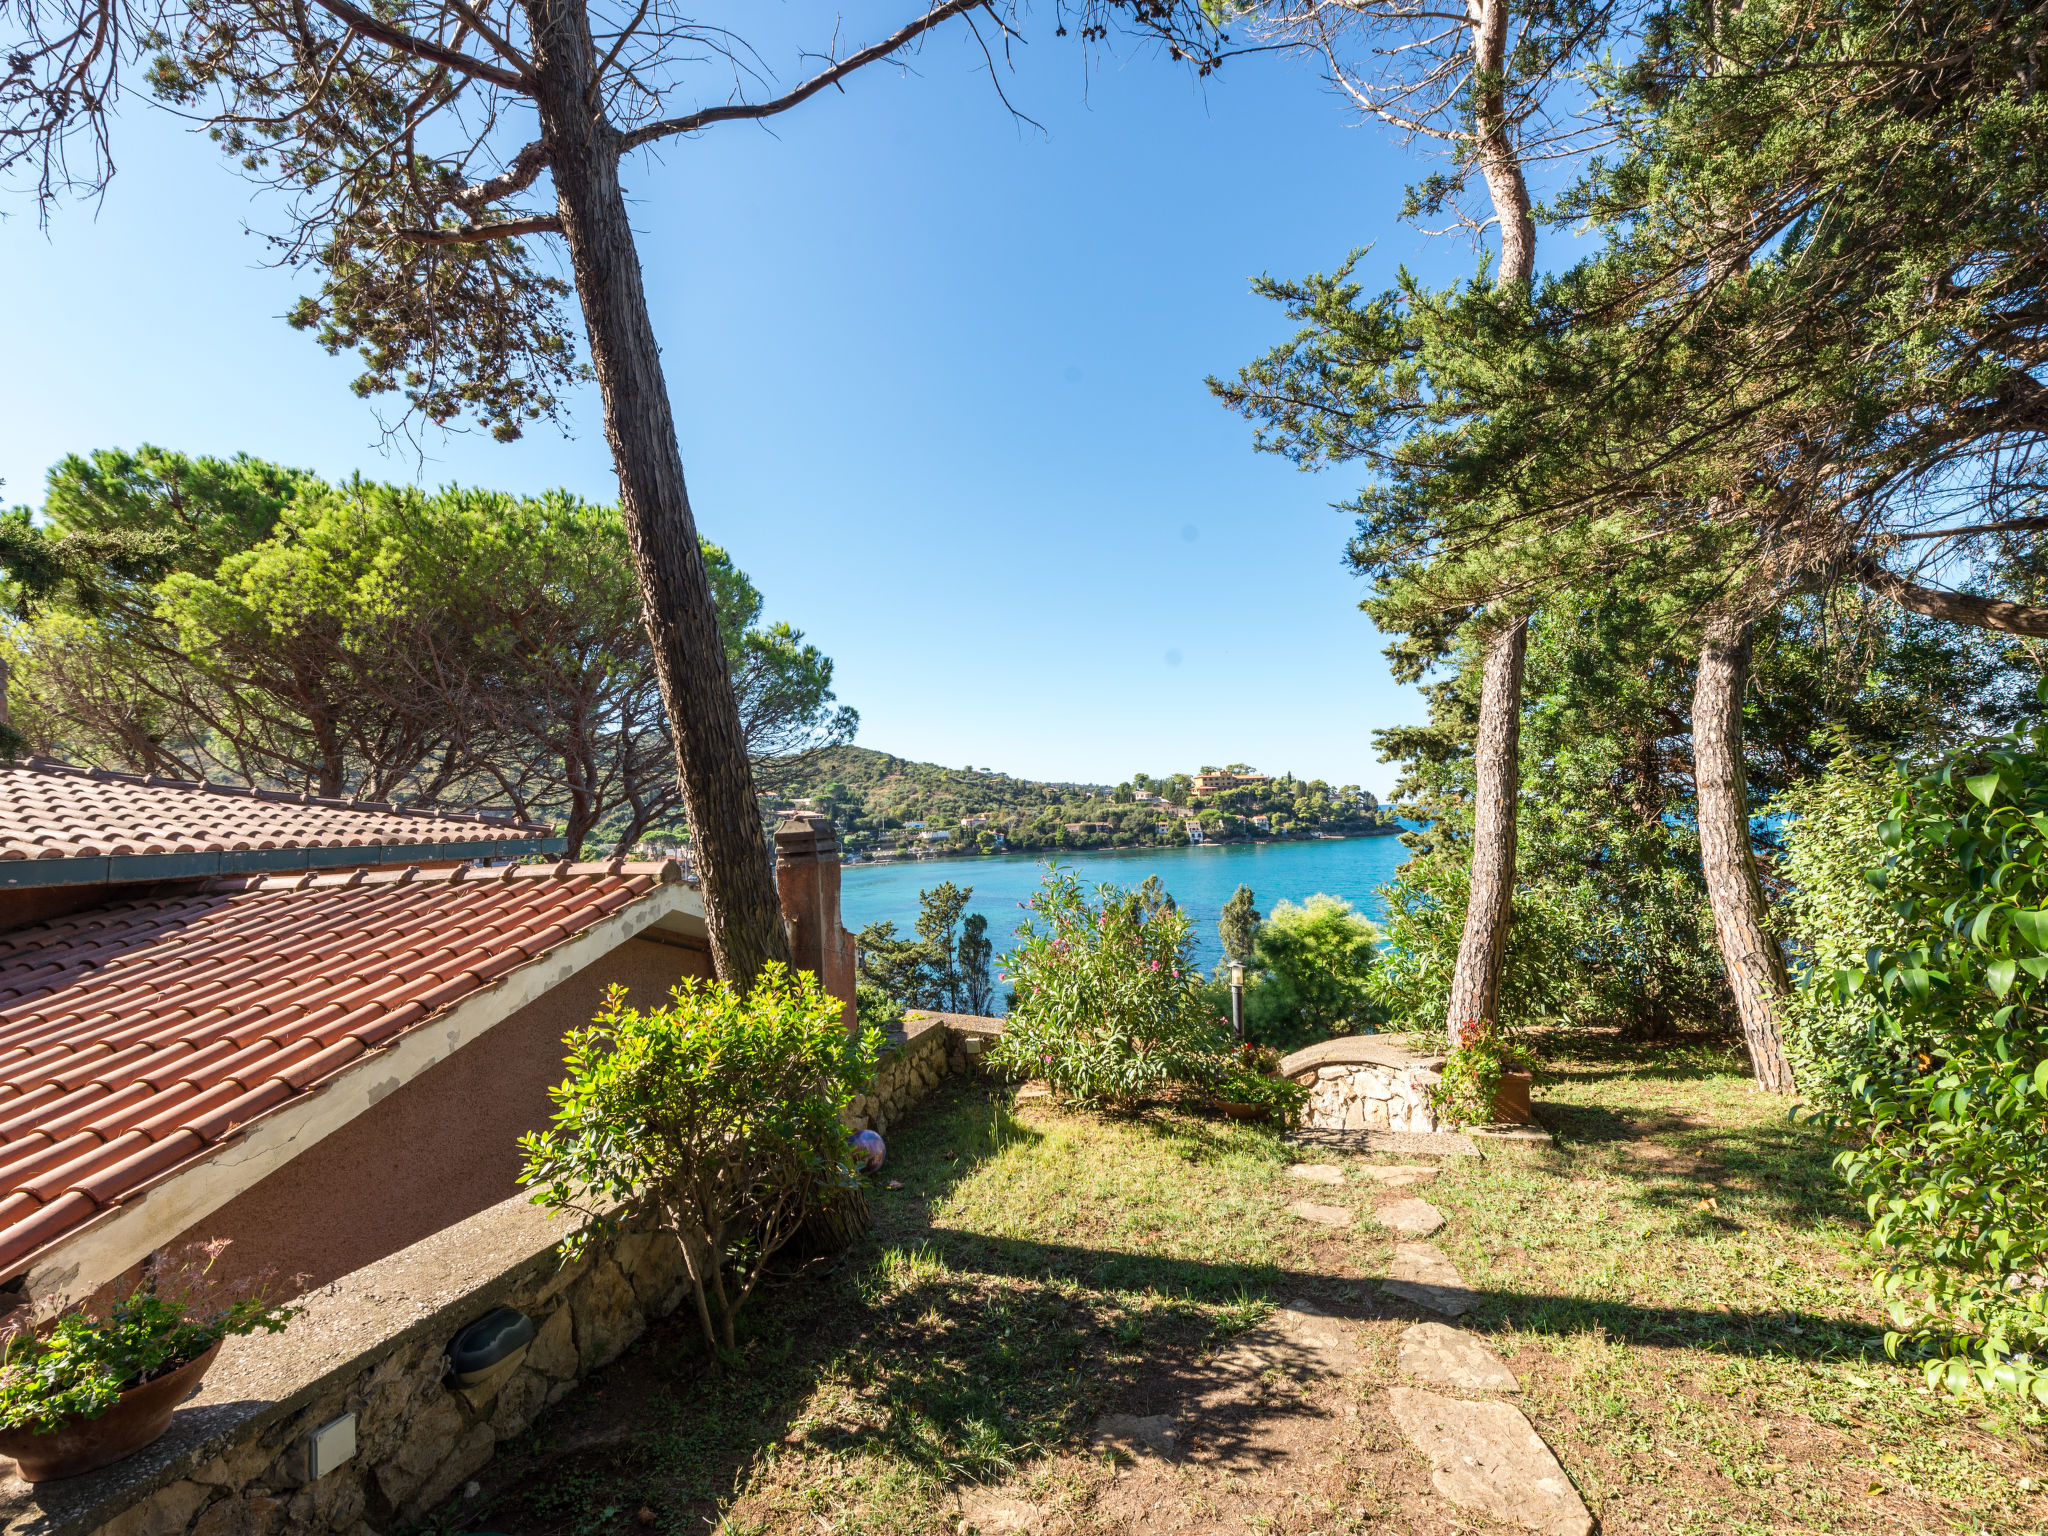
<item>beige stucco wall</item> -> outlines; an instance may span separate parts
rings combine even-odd
[[[562,1036],[591,1021],[608,986],[623,983],[635,1005],[652,1006],[684,975],[709,976],[707,951],[636,937],[512,1014],[188,1229],[170,1247],[227,1237],[231,1243],[213,1272],[231,1285],[268,1273],[274,1295],[326,1284],[516,1194],[520,1134],[545,1128],[552,1109],[545,1090],[562,1079]]]

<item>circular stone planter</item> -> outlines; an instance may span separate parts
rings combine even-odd
[[[197,1389],[221,1348],[218,1341],[200,1356],[157,1379],[123,1390],[114,1406],[97,1418],[71,1420],[46,1434],[18,1428],[0,1431],[0,1453],[16,1459],[18,1475],[26,1482],[34,1483],[75,1476],[116,1462],[151,1444],[167,1430],[174,1410]]]

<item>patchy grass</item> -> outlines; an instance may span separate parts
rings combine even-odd
[[[873,1191],[876,1233],[853,1253],[786,1278],[758,1300],[745,1328],[746,1368],[711,1376],[685,1319],[669,1320],[485,1470],[483,1499],[459,1505],[448,1528],[552,1536],[640,1532],[952,1535],[965,1503],[984,1528],[1024,1509],[1040,1531],[1446,1532],[1487,1528],[1443,1505],[1381,1408],[1401,1329],[1429,1315],[1376,1293],[1392,1243],[1368,1222],[1343,1232],[1300,1223],[1284,1207],[1303,1196],[1369,1213],[1375,1192],[1356,1174],[1341,1188],[1288,1179],[1293,1151],[1268,1132],[1165,1110],[1137,1120],[1107,1120],[969,1085],[944,1087],[899,1131],[888,1170],[905,1188]],[[1486,1300],[1460,1324],[1484,1335],[1523,1379],[1522,1403],[1611,1535],[1686,1532],[2043,1532],[2048,1468],[2041,1415],[2010,1404],[1935,1395],[1883,1355],[1855,1211],[1828,1173],[1826,1146],[1749,1087],[1738,1060],[1712,1045],[1639,1053],[1581,1038],[1557,1042],[1537,1099],[1560,1144],[1450,1161],[1423,1194],[1450,1218],[1436,1240]],[[1139,1518],[1116,1488],[1117,1468],[1088,1454],[1087,1430],[1102,1413],[1167,1411],[1194,1372],[1281,1301],[1306,1301],[1355,1322],[1360,1370],[1299,1393],[1293,1411],[1330,1429]]]

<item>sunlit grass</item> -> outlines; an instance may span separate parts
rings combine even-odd
[[[886,1173],[905,1187],[873,1191],[876,1233],[828,1272],[792,1278],[762,1299],[743,1371],[708,1378],[685,1329],[664,1328],[607,1375],[607,1396],[636,1383],[645,1396],[617,1445],[560,1452],[609,1411],[600,1399],[569,1399],[493,1477],[494,1528],[522,1534],[638,1531],[643,1507],[661,1530],[932,1536],[955,1531],[960,1498],[991,1486],[1085,1532],[1109,1469],[1086,1455],[1086,1431],[1159,1359],[1198,1360],[1262,1320],[1276,1302],[1315,1299],[1355,1314],[1366,1369],[1343,1389],[1369,1418],[1393,1381],[1394,1340],[1416,1313],[1375,1301],[1392,1243],[1367,1219],[1376,1193],[1346,1155],[1298,1154],[1269,1132],[1163,1109],[1140,1119],[1101,1118],[1038,1101],[1010,1108],[1003,1090],[948,1087],[900,1127]],[[1714,1047],[1649,1056],[1558,1047],[1537,1092],[1560,1145],[1449,1162],[1423,1194],[1450,1217],[1437,1241],[1486,1299],[1462,1324],[1485,1335],[1524,1380],[1523,1405],[1578,1483],[1608,1532],[2041,1531],[2041,1417],[2005,1403],[1939,1397],[1883,1354],[1857,1212],[1833,1180],[1818,1136],[1750,1089],[1735,1057]],[[1306,1495],[1271,1526],[1289,1532],[1384,1529],[1381,1494],[1362,1483],[1334,1514]],[[1360,1213],[1349,1231],[1314,1227],[1285,1211],[1303,1195]],[[1344,1186],[1304,1185],[1285,1176],[1297,1156],[1346,1166]]]

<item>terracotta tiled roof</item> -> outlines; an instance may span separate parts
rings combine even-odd
[[[297,848],[387,847],[457,842],[542,838],[549,829],[511,819],[288,794],[213,784],[130,775],[32,759],[0,766],[0,861],[108,857]]]
[[[16,1273],[30,1256],[182,1164],[206,1155],[231,1132],[313,1090],[325,1079],[678,876],[674,864],[559,865],[417,874],[413,871],[218,879],[201,892],[111,905],[0,935],[0,1274]]]

